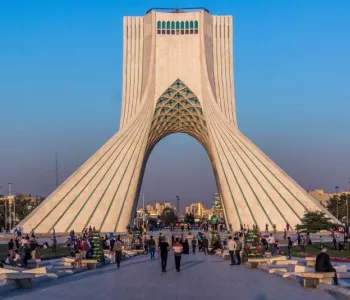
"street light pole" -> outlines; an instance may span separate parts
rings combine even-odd
[[[338,204],[339,204],[338,193],[339,186],[336,186],[335,188],[337,196],[336,194],[337,199],[336,197],[337,201],[337,203],[336,210],[337,218],[339,221],[339,217]]]
[[[179,216],[179,203],[180,199],[179,196],[176,196],[177,202],[177,213]]]

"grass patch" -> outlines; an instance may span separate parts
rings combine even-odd
[[[51,248],[45,249],[38,248],[36,256],[41,258],[43,260],[65,257],[65,256],[69,256],[69,252],[66,246],[63,244],[59,245],[58,243],[56,253],[53,253]],[[7,258],[8,250],[8,246],[7,244],[5,245],[0,245],[0,260],[4,260]]]
[[[345,251],[331,250],[333,244],[329,242],[325,243],[324,242],[324,246],[328,248],[328,253],[330,257],[350,258],[350,251],[346,250]],[[304,248],[306,248],[306,253],[313,255],[318,255],[321,251],[320,247],[320,243],[313,243],[312,245],[308,245]],[[300,250],[299,246],[293,246],[292,251],[292,256],[299,257],[300,257]],[[286,246],[282,246],[281,248],[280,246],[281,251],[287,253],[287,248]],[[348,244],[345,244],[345,249],[348,249]]]

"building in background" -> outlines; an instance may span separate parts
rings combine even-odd
[[[151,212],[152,211],[153,213],[154,209],[153,205],[146,205],[146,208],[147,212]]]
[[[311,196],[317,200],[325,207],[327,206],[327,203],[330,199],[331,198],[335,196],[339,196],[338,197],[343,194],[350,195],[350,191],[342,191],[338,193],[327,193],[322,189],[314,189],[316,190],[308,191],[308,192]]]

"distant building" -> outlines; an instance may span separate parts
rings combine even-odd
[[[146,205],[146,209],[148,213],[149,212],[154,211],[154,209],[153,205]]]
[[[192,214],[195,218],[199,217],[200,219],[202,216],[204,207],[202,203],[198,202],[194,203],[193,203],[188,207],[189,209],[189,213]]]
[[[172,208],[172,204],[169,202],[165,202],[164,204],[165,208]]]
[[[323,189],[315,189],[317,190],[308,191],[309,194],[315,199],[319,201],[322,205],[326,207],[327,205],[327,203],[330,199],[331,198],[335,196],[339,196],[343,194],[345,194],[350,195],[350,191],[342,191],[338,193],[325,193]]]
[[[160,203],[156,203],[155,208],[159,216],[160,215],[163,213],[163,212],[165,208],[165,205]]]

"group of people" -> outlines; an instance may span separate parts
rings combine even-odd
[[[8,252],[7,256],[5,260],[1,261],[2,264],[14,266],[26,266],[28,261],[29,260],[36,257],[36,253],[39,246],[38,242],[34,234],[30,236],[28,235],[24,236],[20,236],[20,240],[16,234],[8,243]]]

